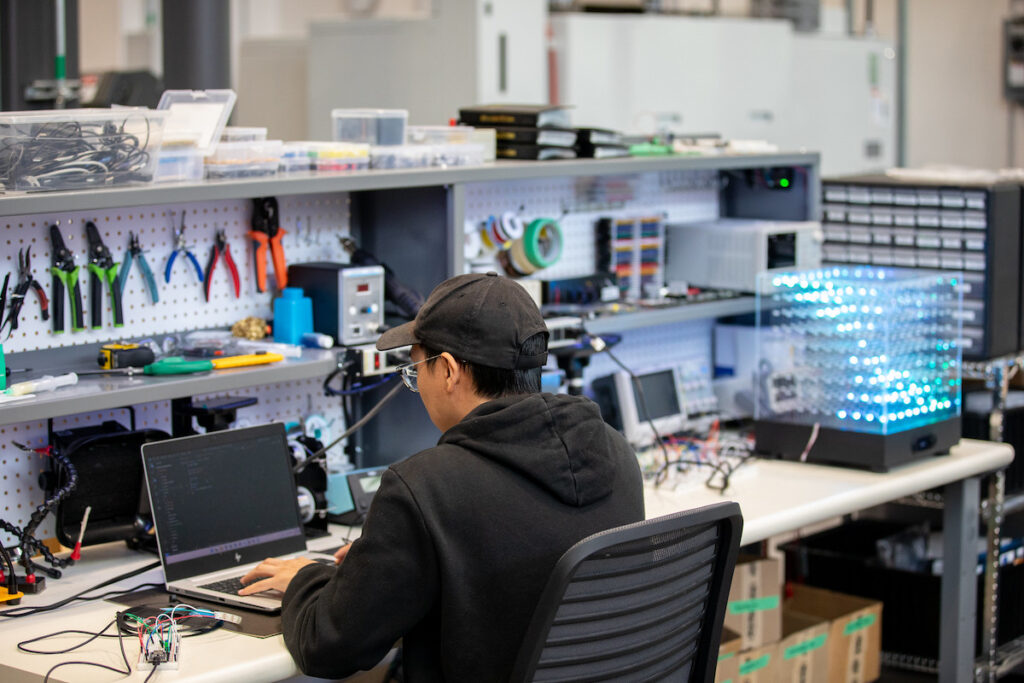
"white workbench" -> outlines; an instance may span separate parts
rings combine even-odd
[[[758,461],[740,468],[724,495],[697,484],[678,488],[647,489],[645,497],[648,518],[727,500],[739,501],[744,517],[743,544],[752,543],[785,532],[936,487],[946,486],[946,529],[947,537],[945,566],[951,569],[943,579],[943,622],[969,625],[971,637],[950,646],[943,642],[940,681],[971,681],[976,580],[976,552],[960,552],[960,548],[976,549],[978,477],[1006,466],[1013,460],[1013,449],[1004,444],[964,440],[948,455],[926,459],[885,474],[781,461]],[[279,636],[259,639],[222,630],[184,641],[181,668],[176,672],[159,670],[152,681],[187,681],[194,683],[272,681],[299,675]],[[16,650],[17,641],[65,628],[97,630],[113,618],[118,606],[100,602],[70,606],[50,614],[20,619],[0,620],[0,680],[10,683],[39,680],[54,663],[75,659],[122,665],[116,639],[101,639],[69,655],[27,655]],[[86,559],[37,598],[28,598],[23,604],[47,604],[153,560],[152,556],[129,553],[120,543],[86,549]],[[95,667],[60,668],[51,680],[110,683],[123,677]],[[163,580],[159,568],[104,590]],[[125,639],[130,662],[138,656],[137,641]],[[944,632],[959,638],[963,628],[946,628]],[[325,538],[312,548],[326,548],[333,542]],[[79,641],[72,637],[63,642],[65,647]],[[141,681],[147,672],[140,672],[131,679]],[[58,648],[59,641],[52,641],[46,645]]]

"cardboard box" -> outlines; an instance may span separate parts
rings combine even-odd
[[[816,683],[827,679],[829,670],[828,641],[830,622],[819,617],[813,617],[790,611],[784,602],[783,609],[783,636],[778,648],[778,663],[776,680],[780,683]]]
[[[829,665],[828,683],[868,683],[880,677],[880,659],[882,615],[882,603],[871,600],[807,586],[793,584],[792,594],[785,602],[786,611],[824,619],[830,622],[827,644]]]
[[[742,640],[739,634],[727,628],[723,628],[719,649],[718,660],[714,683],[735,683],[738,676],[739,661],[737,656],[741,650]]]
[[[756,648],[742,652],[737,656],[738,672],[736,683],[776,683],[778,670],[778,642]]]
[[[777,642],[781,638],[782,630],[781,600],[782,576],[781,560],[776,559],[764,559],[742,556],[737,563],[730,588],[724,624],[742,637],[742,649],[746,650]]]

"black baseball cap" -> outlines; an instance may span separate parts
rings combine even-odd
[[[455,276],[439,284],[430,294],[414,320],[386,331],[376,342],[377,350],[386,350],[414,344],[421,344],[450,353],[459,359],[490,367],[505,369],[526,369],[544,366],[548,352],[527,356],[521,354],[522,342],[536,334],[543,333],[547,339],[548,330],[537,306],[521,285],[494,272]]]

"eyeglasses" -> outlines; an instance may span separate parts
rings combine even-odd
[[[407,363],[400,365],[396,369],[401,375],[404,385],[413,392],[418,393],[418,385],[417,383],[418,371],[415,366],[428,361],[441,357],[442,354],[438,354],[432,357],[423,359],[419,361]]]

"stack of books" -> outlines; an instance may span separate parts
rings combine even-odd
[[[577,131],[572,128],[568,108],[556,105],[484,105],[461,108],[459,114],[460,124],[486,128],[494,128],[496,132],[496,156],[501,159],[515,159],[536,160],[576,158]]]

